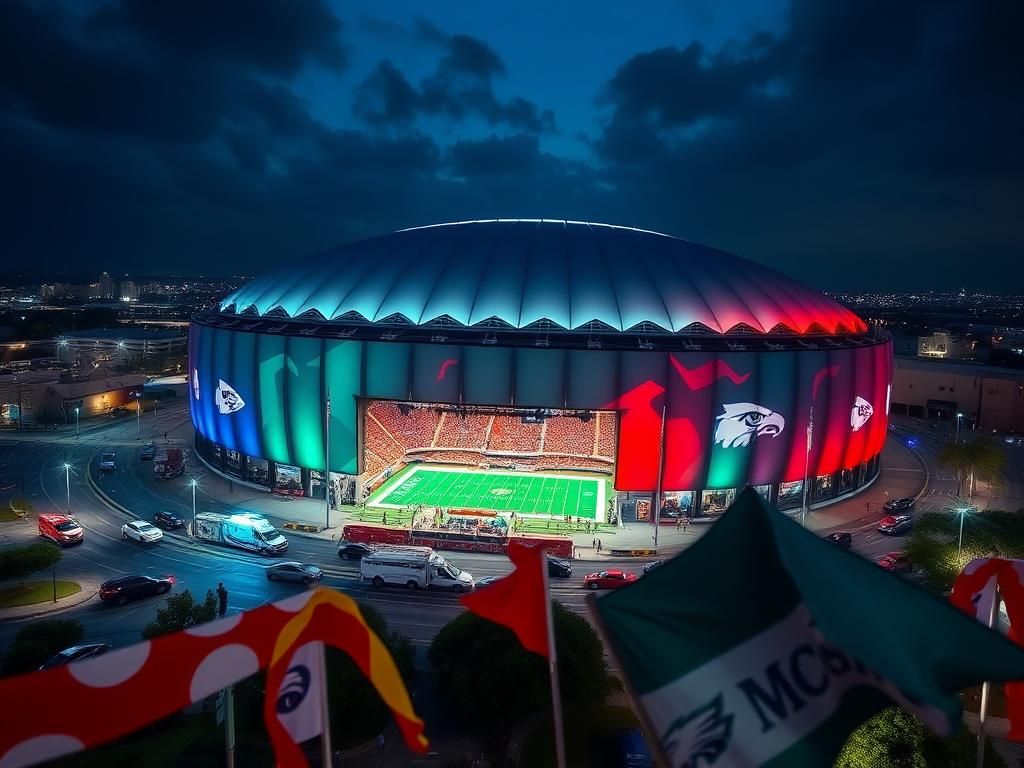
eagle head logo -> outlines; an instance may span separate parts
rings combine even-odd
[[[228,384],[222,380],[218,380],[218,386],[215,395],[215,402],[219,412],[226,415],[234,413],[242,409],[246,405],[241,396]]]
[[[757,404],[745,402],[743,403],[726,403],[722,405],[723,413],[716,417],[717,424],[714,442],[728,448],[748,446],[753,438],[760,436],[777,436],[785,429],[785,420],[781,415]]]
[[[850,421],[853,432],[858,431],[866,424],[873,414],[873,406],[868,401],[858,395],[851,410],[851,417]]]
[[[723,715],[723,698],[720,692],[713,700],[693,711],[676,719],[668,728],[662,737],[662,741],[673,768],[698,768],[715,764],[727,748],[732,736],[733,714]]]

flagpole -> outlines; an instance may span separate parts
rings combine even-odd
[[[809,411],[809,420],[806,435],[805,464],[803,481],[802,485],[803,496],[801,514],[801,525],[806,528],[806,518],[808,511],[809,483],[809,458],[812,447],[813,425],[813,399]]]
[[[596,606],[597,596],[593,594],[585,595],[585,601],[595,625],[611,660],[618,669],[622,670],[621,680],[624,686],[624,690],[632,705],[632,711],[637,714],[648,745],[656,760],[656,765],[669,766],[673,765],[664,749],[657,732],[652,723],[619,659],[612,636]]]
[[[655,531],[654,534],[654,546],[656,551],[658,545],[658,538],[660,526],[660,518],[662,487],[663,486],[662,479],[664,467],[665,440],[666,418],[666,406],[662,405],[661,422],[659,436],[659,456],[657,468],[656,490],[654,500]]]
[[[226,768],[234,768],[235,764],[235,719],[233,693],[233,685],[228,685],[224,690],[224,708],[225,730]]]
[[[549,590],[549,579],[547,569],[547,561],[546,556],[540,559],[544,591],[544,599],[548,648],[548,662],[553,711],[553,718],[557,768],[566,768],[561,700],[557,664],[557,658],[553,622],[553,614]]]
[[[325,422],[324,428],[325,450],[325,500],[326,504],[325,513],[325,528],[330,529],[330,497],[331,489],[330,466],[330,441],[329,437],[330,409],[330,401],[329,388],[327,388],[326,393]]]
[[[323,768],[333,768],[333,759],[330,729],[329,708],[329,700],[327,672],[326,643],[320,642],[320,674],[322,730],[321,734],[322,764]]]
[[[985,729],[991,684],[987,679],[982,685],[979,713],[979,727],[977,741],[976,768],[982,768],[984,763],[985,743],[986,739]],[[997,583],[994,589],[992,602],[987,620],[988,629],[993,629],[998,612],[1000,600],[1000,593]]]

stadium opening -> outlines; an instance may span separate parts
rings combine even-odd
[[[213,469],[280,493],[319,497],[389,509],[450,509],[518,517],[650,520],[656,507],[665,518],[717,516],[747,484],[784,509],[801,506],[806,479],[809,502],[817,505],[855,492],[875,479],[887,430],[892,359],[890,338],[829,298],[755,262],[669,236],[629,228],[560,220],[487,220],[421,227],[347,244],[258,278],[192,320],[189,343],[190,401],[198,452]]]

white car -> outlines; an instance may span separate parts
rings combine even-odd
[[[122,536],[125,540],[131,539],[143,543],[154,543],[162,540],[163,534],[161,530],[150,523],[145,521],[133,521],[123,525],[121,530]]]

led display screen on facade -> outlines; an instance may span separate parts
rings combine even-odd
[[[888,390],[892,365],[890,342],[802,350],[745,352],[575,350],[402,343],[249,333],[192,323],[189,358],[191,415],[197,431],[212,442],[249,456],[309,469],[324,469],[325,402],[330,395],[330,452],[332,472],[359,473],[358,397],[437,403],[618,411],[619,419],[615,488],[622,491],[655,491],[661,466],[662,491],[724,489],[800,480],[804,475],[819,476],[856,468],[882,451],[887,431]]]

